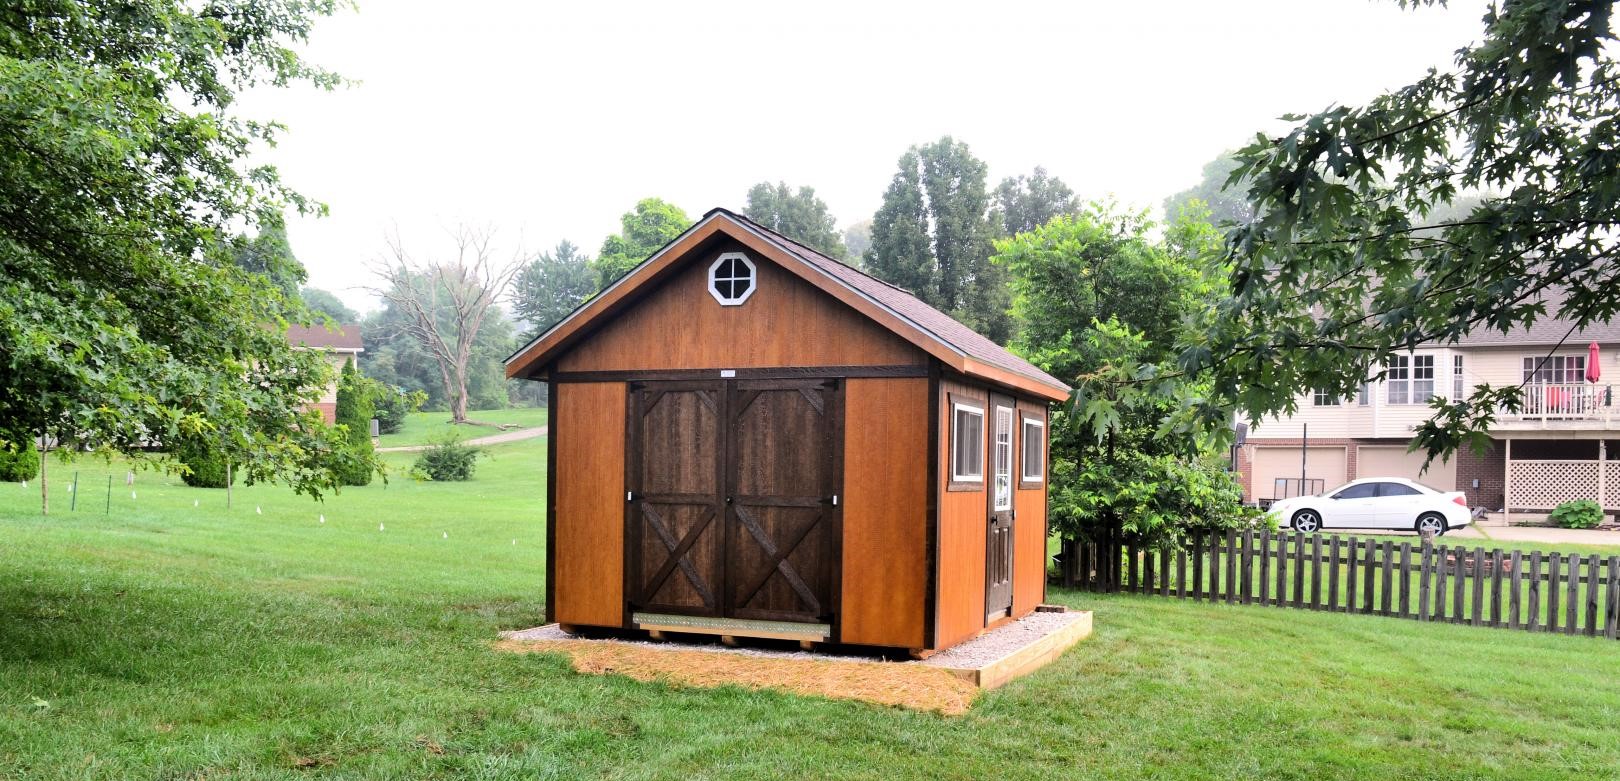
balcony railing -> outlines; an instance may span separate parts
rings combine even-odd
[[[1500,418],[1504,420],[1575,421],[1608,421],[1615,411],[1612,386],[1587,383],[1530,383],[1525,385],[1522,404],[1518,413],[1505,411]]]

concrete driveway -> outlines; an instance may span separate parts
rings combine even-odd
[[[1582,530],[1553,527],[1522,526],[1471,525],[1462,529],[1448,533],[1444,539],[1479,539],[1570,544],[1620,546],[1620,530]]]

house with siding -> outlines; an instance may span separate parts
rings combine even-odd
[[[354,361],[358,367],[359,354],[363,352],[360,326],[356,324],[342,324],[331,330],[319,324],[312,326],[290,325],[288,332],[289,343],[298,348],[323,351],[333,368],[333,375],[315,406],[327,423],[335,422],[337,386],[339,374],[346,363]]]
[[[1620,407],[1614,398],[1613,384],[1620,381],[1620,322],[1573,330],[1571,322],[1549,317],[1505,335],[1495,331],[1470,335],[1453,344],[1424,346],[1393,360],[1383,379],[1365,383],[1355,397],[1341,400],[1319,392],[1300,396],[1295,415],[1258,421],[1235,456],[1247,499],[1263,504],[1300,493],[1314,493],[1363,477],[1405,477],[1441,490],[1466,492],[1471,506],[1497,511],[1545,511],[1571,499],[1595,499],[1608,509],[1620,509]],[[1522,385],[1524,402],[1518,411],[1499,411],[1484,454],[1465,448],[1423,470],[1424,454],[1407,452],[1416,426],[1431,417],[1430,397],[1464,398],[1478,385]]]

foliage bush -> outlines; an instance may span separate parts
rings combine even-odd
[[[1605,519],[1605,515],[1601,507],[1596,501],[1588,499],[1567,501],[1557,506],[1549,516],[1559,527],[1573,529],[1589,529],[1598,527]]]
[[[418,479],[440,481],[467,481],[473,478],[477,458],[483,453],[481,449],[462,443],[458,435],[451,434],[436,440],[421,453],[412,468],[412,475]]]
[[[234,482],[237,476],[228,466],[227,460],[221,452],[200,435],[181,438],[172,449],[171,454],[190,471],[181,472],[182,480],[187,486],[209,488],[225,488],[229,482]]]
[[[374,448],[370,433],[370,421],[373,415],[372,399],[376,395],[370,381],[360,375],[352,359],[343,368],[336,399],[335,422],[346,427],[347,450],[357,458],[340,460],[336,465],[335,472],[341,485],[360,486],[369,484],[373,475],[371,460]]]
[[[421,409],[428,397],[424,391],[407,391],[401,388],[376,382],[373,402],[374,407],[373,416],[378,422],[380,434],[394,434],[402,430],[408,415]]]
[[[19,437],[17,442],[0,440],[0,481],[16,482],[34,479],[39,472],[40,456],[36,445],[31,437]]]

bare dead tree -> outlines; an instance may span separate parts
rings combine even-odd
[[[386,239],[389,253],[372,268],[382,285],[368,289],[399,308],[407,317],[406,333],[432,355],[437,363],[454,423],[467,423],[467,371],[477,334],[489,310],[501,299],[525,259],[520,251],[507,261],[496,261],[492,247],[495,230],[461,225],[449,230],[455,249],[451,257],[418,261],[406,250],[396,228]]]

